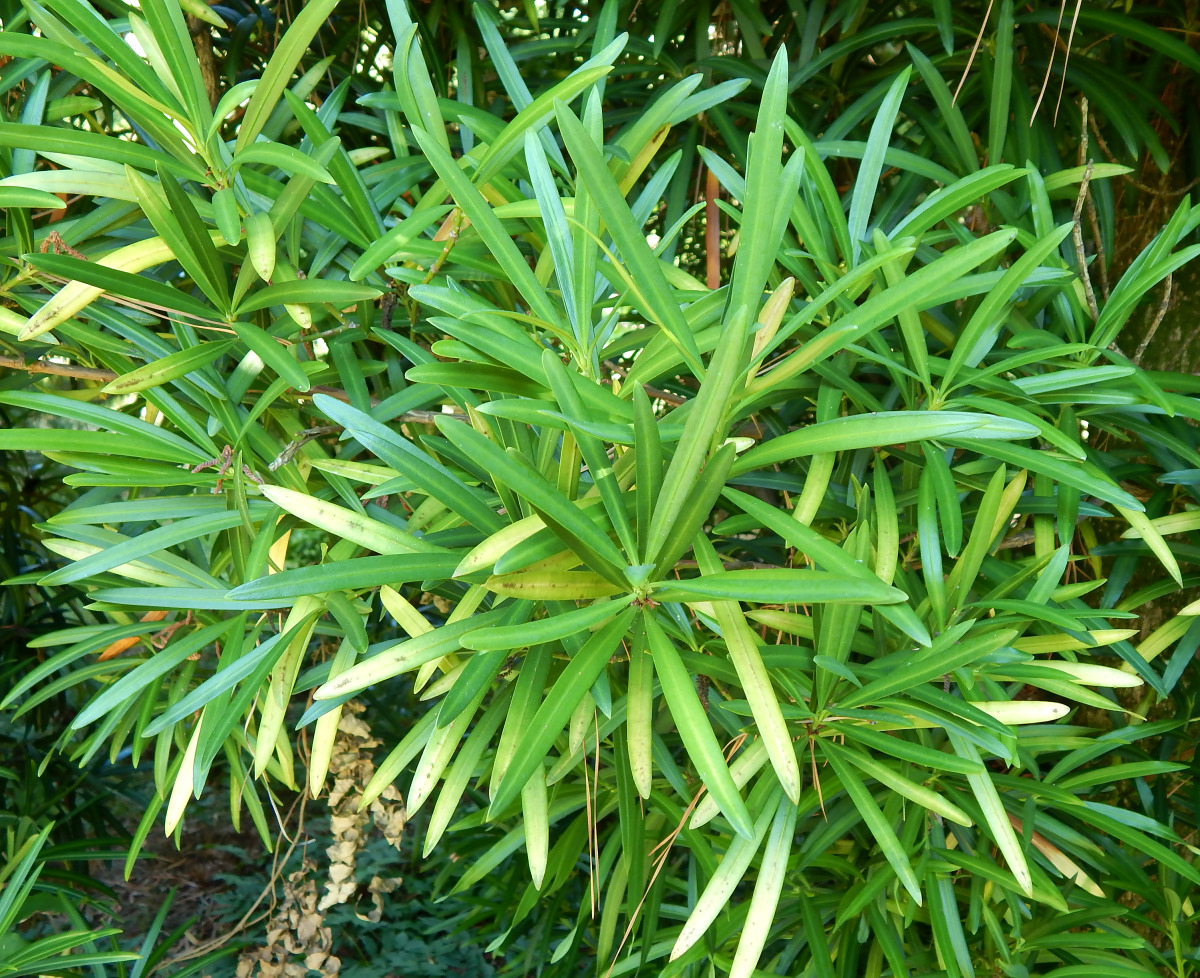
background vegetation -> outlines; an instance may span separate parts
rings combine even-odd
[[[0,3],[0,208],[0,396],[3,479],[4,852],[0,974],[714,974],[1036,976],[1192,975],[1197,969],[1195,737],[1197,397],[1186,264],[1197,254],[1194,14],[1191,5],[956,3],[420,3],[275,5],[29,0]],[[227,818],[237,835],[220,928],[181,944],[169,901],[138,914],[106,858],[139,875],[165,835]]]

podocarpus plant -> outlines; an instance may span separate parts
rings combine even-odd
[[[71,723],[77,758],[124,749],[152,763],[158,794],[140,829],[176,829],[220,754],[233,772],[235,814],[243,801],[266,833],[261,789],[323,790],[342,705],[364,689],[413,682],[430,707],[380,764],[363,804],[398,778],[410,815],[428,808],[424,852],[445,852],[445,885],[478,895],[480,922],[528,966],[567,974],[591,957],[603,973],[973,974],[1156,974],[1158,950],[1122,922],[1117,893],[1200,878],[1160,811],[1128,812],[1106,795],[1128,777],[1164,781],[1183,765],[1138,751],[1188,718],[1141,724],[1122,688],[1168,689],[1150,661],[1191,626],[1135,649],[1126,611],[1096,600],[1095,566],[1074,548],[1115,517],[1181,583],[1164,529],[1119,482],[1128,463],[1109,442],[1136,433],[1162,458],[1189,459],[1196,449],[1149,416],[1196,417],[1199,406],[1179,381],[1150,377],[1111,347],[1138,301],[1197,250],[1179,246],[1200,222],[1188,201],[1105,298],[1090,301],[1073,239],[1076,192],[1121,172],[1110,165],[1051,171],[964,156],[949,167],[892,146],[911,76],[906,68],[884,86],[864,141],[819,140],[789,115],[787,51],[773,60],[738,167],[708,152],[738,241],[727,284],[709,289],[666,258],[690,213],[646,236],[681,158],[655,156],[669,129],[713,105],[696,77],[676,83],[633,120],[606,125],[606,78],[626,42],[608,5],[588,60],[503,121],[440,102],[404,5],[392,4],[395,91],[364,99],[394,160],[341,147],[348,84],[309,106],[313,71],[289,87],[293,70],[334,2],[309,3],[282,38],[261,79],[210,108],[178,7],[149,0],[124,20],[103,20],[74,0],[29,7],[41,34],[0,37],[45,88],[85,80],[113,131],[0,124],[13,164],[8,298],[26,313],[16,337],[101,366],[113,380],[0,394],[4,402],[82,423],[83,428],[0,432],[0,448],[38,450],[75,469],[80,498],[46,522],[47,546],[67,562],[38,583],[86,593],[91,620],[7,694],[7,705],[68,687],[95,693]],[[19,207],[41,206],[49,189],[108,199],[38,239]],[[961,150],[967,126],[930,61],[911,56]],[[289,533],[301,525],[326,531],[318,562],[288,566]],[[849,187],[835,184],[826,155],[860,160]],[[59,168],[33,171],[34,150]]]

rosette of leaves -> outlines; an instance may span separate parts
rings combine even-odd
[[[27,337],[46,326],[122,376],[77,398],[37,391],[4,400],[86,422],[90,430],[55,431],[37,446],[77,470],[89,492],[44,525],[67,563],[42,584],[84,591],[96,620],[89,631],[60,634],[64,648],[39,665],[5,699],[27,703],[49,688],[94,694],[72,722],[81,759],[129,745],[135,758],[152,757],[158,793],[140,833],[166,809],[169,831],[222,753],[232,770],[234,795],[266,829],[256,783],[322,791],[342,705],[351,695],[411,681],[431,705],[379,765],[364,806],[398,778],[410,813],[424,815],[427,854],[455,841],[446,881],[461,891],[484,887],[477,923],[563,973],[593,956],[604,971],[1154,973],[1153,951],[1121,921],[1110,881],[1161,871],[1200,881],[1159,812],[1127,812],[1102,794],[1125,778],[1168,779],[1181,765],[1162,757],[1133,758],[1141,740],[1171,727],[1130,724],[1124,687],[1165,691],[1150,646],[1129,644],[1131,613],[1094,599],[1100,585],[1074,550],[1077,528],[1115,517],[1129,527],[1178,583],[1182,575],[1161,528],[1121,484],[1116,458],[1091,439],[1132,430],[1129,414],[1195,414],[1195,398],[1167,387],[1109,348],[1146,292],[1195,252],[1178,246],[1200,220],[1187,202],[1091,315],[1060,199],[1087,175],[996,163],[940,185],[892,144],[910,73],[888,84],[862,147],[853,184],[838,190],[819,146],[789,114],[786,52],[768,74],[742,168],[706,156],[732,201],[725,210],[739,228],[728,285],[710,290],[665,257],[679,220],[654,245],[645,230],[679,164],[648,139],[688,106],[689,91],[658,101],[634,122],[607,126],[602,81],[615,55],[607,47],[456,160],[412,24],[397,5],[397,108],[429,172],[408,174],[418,192],[381,236],[368,222],[343,236],[342,208],[355,212],[361,169],[300,96],[283,100],[307,133],[302,147],[283,154],[258,140],[321,8],[310,4],[290,29],[248,104],[236,139],[209,139],[216,168],[237,168],[257,198],[196,172],[193,148],[164,123],[154,131],[180,148],[169,168],[163,150],[67,132],[69,146],[85,158],[129,154],[122,217],[155,259],[137,269],[33,254],[28,268],[73,281],[47,299],[31,270],[9,288],[28,305]],[[371,300],[386,284],[378,269],[407,286],[412,333],[376,328]],[[92,73],[49,19],[21,55]],[[318,563],[287,567],[288,534],[297,526],[324,531]],[[182,44],[170,7],[148,3],[140,38]],[[160,334],[100,297],[132,297],[168,316]],[[960,216],[987,203],[1004,226],[974,231]],[[139,126],[151,110],[104,74]],[[238,228],[224,227],[216,196],[231,188]],[[115,658],[87,657],[136,637],[141,649]],[[196,326],[203,310],[226,339],[201,341]],[[27,432],[0,431],[0,447],[32,446]],[[37,133],[0,128],[9,145],[31,146]],[[295,732],[288,706],[313,693]]]

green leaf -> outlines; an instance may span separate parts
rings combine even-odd
[[[789,800],[799,802],[801,778],[791,735],[786,725],[776,692],[759,650],[758,636],[751,630],[738,604],[732,601],[714,601],[711,606],[761,738],[765,745],[777,778]],[[702,535],[697,535],[695,549],[698,561],[711,580],[722,576],[720,560],[715,550]]]
[[[182,290],[170,287],[147,277],[111,268],[96,262],[85,261],[71,256],[46,253],[23,255],[23,259],[35,267],[55,276],[95,286],[114,296],[143,303],[153,307],[180,312],[204,321],[211,321],[216,314],[215,310]]]
[[[280,343],[277,339],[258,327],[248,323],[231,323],[230,326],[246,346],[250,349],[292,387],[301,392],[308,391],[311,385],[309,378],[301,365]]]
[[[643,614],[648,645],[664,696],[690,760],[739,837],[752,841],[756,835],[756,827],[732,778],[708,717],[705,713],[697,695],[695,687],[674,645],[651,614]]]
[[[713,598],[771,604],[798,603],[838,603],[889,604],[907,601],[907,596],[901,591],[873,579],[818,571],[777,568],[765,568],[749,570],[736,570],[695,578],[654,583],[657,600],[704,600]]]
[[[412,670],[459,649],[461,638],[474,629],[500,621],[509,614],[509,608],[505,607],[480,613],[462,620],[451,622],[382,650],[376,654],[357,663],[346,671],[330,679],[313,692],[315,700],[326,700],[346,695]]]
[[[730,969],[730,978],[751,978],[773,927],[783,886],[787,876],[789,859],[793,848],[798,811],[796,804],[785,798],[780,800],[765,846],[758,876],[746,915],[746,919]]]
[[[98,574],[139,558],[193,539],[241,524],[241,515],[235,511],[203,515],[175,521],[109,547],[40,578],[42,585],[67,584]]]
[[[200,223],[194,210],[180,204],[186,197],[176,183],[174,177],[160,170],[161,187],[166,196],[132,166],[126,165],[125,176],[137,196],[138,203],[153,227],[169,248],[173,257],[180,263],[196,285],[223,316],[228,313],[228,289],[223,270],[208,233]]]
[[[45,191],[10,185],[0,185],[0,207],[5,209],[19,207],[45,209],[61,209],[67,206],[66,202],[54,194]]]
[[[261,487],[262,494],[286,512],[327,531],[340,540],[349,540],[378,553],[393,554],[439,553],[442,549],[412,534],[391,525],[318,498],[280,486],[265,485]]]
[[[286,570],[248,582],[230,591],[227,596],[233,600],[267,601],[342,590],[354,590],[448,577],[458,562],[456,554],[401,553],[334,561],[330,563]]]
[[[291,304],[311,304],[331,303],[340,309],[356,303],[377,298],[382,293],[379,289],[350,282],[322,279],[305,279],[277,283],[257,290],[239,304],[236,311],[239,315],[276,305]]]
[[[992,83],[988,116],[989,123],[988,162],[994,164],[1002,162],[1008,133],[1010,104],[1013,86],[1013,55],[1014,51],[1013,10],[1012,0],[1002,0],[997,21],[992,60]]]
[[[828,740],[822,743],[822,750],[828,756],[831,752],[848,761],[869,777],[940,816],[963,826],[972,825],[971,819],[963,811],[936,792],[905,777],[861,751],[842,748]]]
[[[592,636],[573,656],[556,681],[522,735],[500,783],[493,785],[489,812],[495,815],[502,813],[516,801],[533,772],[542,765],[552,745],[562,731],[577,705],[603,671],[634,617],[635,609],[626,609]]]
[[[536,509],[543,520],[592,569],[621,586],[625,581],[623,571],[626,561],[612,541],[589,519],[541,475],[516,456],[509,454],[467,425],[439,418],[436,423],[442,434],[486,468],[496,484],[506,486],[526,500]]]
[[[826,757],[853,803],[855,808],[904,887],[919,906],[923,902],[921,889],[905,849],[876,801],[852,767],[836,752],[827,752]]]
[[[613,70],[610,64],[585,64],[546,91],[537,96],[513,118],[490,144],[480,161],[475,180],[481,184],[491,180],[518,151],[527,133],[537,132],[555,112],[556,103],[569,104],[579,94],[589,89]],[[613,52],[612,57],[619,53],[619,48]]]
[[[1138,536],[1143,539],[1176,583],[1183,586],[1180,568],[1170,546],[1159,531],[1143,511],[1137,511],[1118,506],[1118,510]]]
[[[425,493],[440,501],[479,529],[490,535],[499,531],[506,525],[482,499],[477,491],[469,487],[434,459],[369,416],[324,394],[316,394],[313,404],[335,423],[342,424],[355,439],[398,473],[408,477]]]
[[[585,630],[591,631],[607,622],[612,616],[624,610],[633,599],[631,594],[612,601],[597,601],[583,608],[551,615],[533,622],[485,628],[467,634],[462,641],[463,648],[484,651],[502,650],[507,651],[558,641],[570,636],[581,634]]]
[[[991,652],[1008,644],[1019,633],[1014,629],[1003,629],[981,634],[946,647],[946,642],[935,642],[934,648],[921,656],[915,657],[906,652],[897,653],[874,662],[871,671],[882,676],[860,689],[853,691],[840,700],[839,704],[843,709],[873,703],[898,691],[909,689],[944,675],[977,660]]]
[[[648,244],[643,230],[634,219],[632,212],[592,138],[582,123],[562,104],[556,107],[559,127],[580,179],[584,183],[613,239],[637,288],[639,301],[647,315],[655,321],[678,348],[687,364],[698,376],[704,373],[695,339],[667,282],[658,259]]]
[[[684,429],[662,482],[650,527],[645,536],[645,552],[657,559],[696,484],[706,460],[711,460],[714,441],[724,434],[723,428],[731,394],[744,369],[747,350],[748,316],[743,312],[728,323],[722,333],[698,393],[691,403]]]
[[[282,641],[285,648],[294,635],[294,631],[273,635],[227,666],[222,659],[221,668],[211,677],[153,720],[143,729],[143,736],[151,737],[183,720],[229,691],[238,683],[249,677],[262,668]],[[274,653],[281,654],[282,648]]]
[[[965,775],[982,810],[988,830],[1005,857],[1009,869],[1026,895],[1032,895],[1032,879],[1020,840],[1016,834],[991,776],[985,771],[979,773]],[[952,730],[946,731],[956,752],[965,759],[972,761],[980,761],[976,746]]]
[[[719,913],[727,908],[733,895],[766,837],[777,813],[788,801],[782,798],[776,788],[769,796],[753,827],[751,838],[736,836],[730,844],[718,868],[697,900],[671,951],[670,960],[676,960],[698,941],[710,927]]]
[[[955,754],[923,746],[903,739],[898,735],[880,733],[863,724],[847,721],[839,721],[836,725],[837,733],[852,741],[856,741],[869,748],[889,754],[902,760],[928,768],[964,774],[974,774],[983,772],[982,764],[964,759]]]
[[[851,196],[848,224],[852,250],[849,260],[850,265],[857,264],[866,234],[872,204],[879,193],[879,180],[899,109],[912,69],[906,66],[895,78],[876,113]]]
[[[536,316],[549,323],[558,323],[559,316],[556,308],[524,259],[512,238],[483,196],[450,155],[433,136],[415,127],[413,133],[423,153],[448,188],[456,204],[466,215],[491,253],[504,268],[511,281]]]
[[[190,656],[216,641],[220,640],[239,619],[234,617],[200,629],[174,641],[164,650],[142,663],[92,700],[71,722],[70,729],[78,729],[104,716],[124,703],[151,683],[160,679]]]
[[[305,154],[293,147],[268,141],[259,141],[247,146],[236,153],[231,164],[232,171],[248,163],[260,163],[283,170],[289,173],[300,174],[322,183],[336,185],[336,182],[327,169]]]
[[[1091,464],[1060,458],[1050,452],[991,440],[976,440],[977,432],[969,431],[962,435],[948,435],[947,440],[958,446],[1021,468],[1048,475],[1052,478],[1112,504],[1134,512],[1144,512],[1144,506],[1134,497],[1120,488],[1112,479]]]
[[[993,440],[1024,439],[1036,436],[1038,432],[1034,426],[993,415],[946,411],[894,411],[855,415],[817,423],[767,441],[742,455],[733,467],[735,474],[793,459],[828,452],[846,452],[863,448],[905,444],[926,439],[968,438]]]
[[[109,382],[103,389],[106,394],[127,394],[154,388],[178,379],[215,362],[233,346],[235,339],[213,342],[201,343],[194,347],[182,349],[126,373]]]
[[[291,21],[286,31],[277,44],[241,120],[233,153],[238,154],[256,141],[271,114],[279,103],[281,95],[311,44],[316,33],[337,5],[338,0],[309,0]]]

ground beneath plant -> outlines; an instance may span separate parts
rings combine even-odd
[[[187,824],[177,849],[174,838],[164,837],[160,821],[151,831],[127,881],[122,862],[93,864],[92,877],[112,890],[116,899],[114,926],[120,926],[128,938],[146,934],[165,901],[172,901],[161,933],[163,937],[187,922],[186,931],[169,951],[169,957],[219,946],[238,935],[231,933],[241,915],[251,908],[243,893],[234,902],[229,897],[237,878],[254,877],[268,880],[273,858],[247,817],[238,832],[230,824],[226,813],[212,812],[212,819],[198,818]],[[265,911],[270,902],[265,898],[260,907]]]

